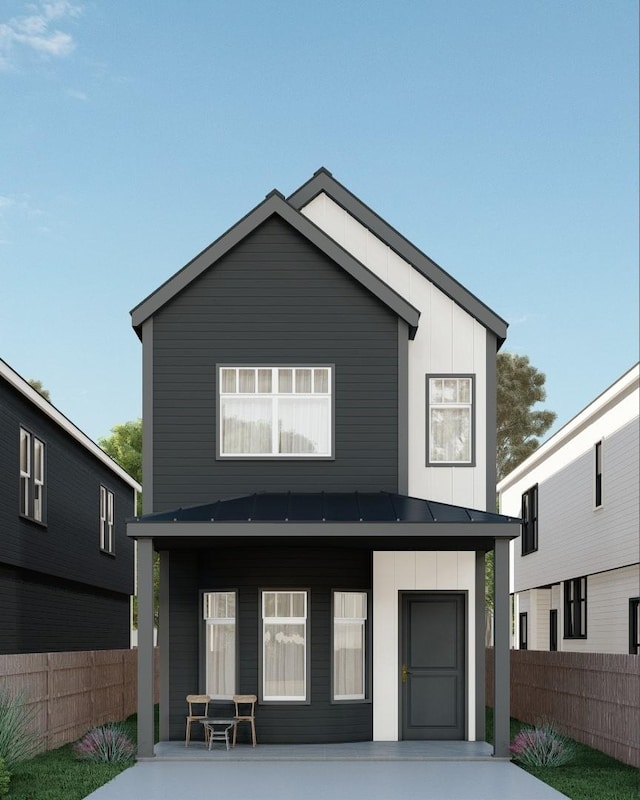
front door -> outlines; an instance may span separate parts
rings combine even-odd
[[[461,740],[465,738],[465,595],[461,593],[403,593],[401,605],[401,660],[400,669],[401,721],[401,736],[403,740],[428,739]]]

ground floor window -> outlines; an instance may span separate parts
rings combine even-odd
[[[571,638],[587,638],[587,577],[574,578],[564,582],[564,637],[568,639]]]
[[[236,594],[233,590],[222,592],[204,592],[204,618],[206,625],[206,692],[212,699],[231,699],[236,692]]]
[[[528,650],[528,617],[527,612],[520,612],[519,615],[519,650]]]
[[[635,597],[629,599],[629,650],[630,654],[640,654],[640,597]]]
[[[333,700],[351,700],[364,699],[366,692],[366,672],[365,668],[366,646],[367,596],[365,592],[334,591],[333,599]]]
[[[551,609],[549,616],[549,647],[550,651],[558,651],[558,613],[556,609]]]
[[[306,702],[308,697],[308,678],[307,616],[308,596],[306,591],[270,591],[262,591],[262,701],[289,701]]]

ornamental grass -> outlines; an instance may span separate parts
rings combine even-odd
[[[73,751],[78,759],[96,763],[119,763],[131,760],[135,757],[136,749],[132,741],[127,734],[122,725],[115,723],[110,723],[92,729],[73,745]]]

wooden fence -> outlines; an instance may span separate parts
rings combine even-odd
[[[20,694],[34,713],[32,724],[42,734],[42,750],[50,750],[77,739],[93,726],[124,719],[137,711],[137,649],[42,653],[18,655],[0,655],[0,687],[7,687],[12,694]],[[157,701],[159,653],[155,650],[155,701]]]
[[[544,719],[551,721],[558,730],[576,740],[608,754],[626,763],[640,768],[640,656],[620,654],[559,652],[511,650],[511,716],[521,721],[534,724]],[[487,705],[493,706],[493,653],[487,649],[486,670]]]

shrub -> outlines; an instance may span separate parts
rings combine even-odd
[[[11,775],[5,764],[4,759],[0,756],[0,798],[4,797],[8,794]]]
[[[0,756],[3,760],[6,768],[10,770],[19,763],[31,759],[41,748],[41,735],[33,729],[32,723],[36,709],[26,706],[23,696],[19,694],[12,695],[6,687],[0,687]]]
[[[515,761],[529,767],[546,767],[559,766],[569,763],[575,756],[575,744],[555,731],[549,723],[545,722],[538,726],[531,728],[523,728],[516,736],[509,747]]]
[[[110,762],[114,763],[123,762],[133,759],[135,755],[135,747],[122,726],[114,723],[113,723],[91,729],[85,736],[73,745],[73,750],[78,759],[94,762]]]

